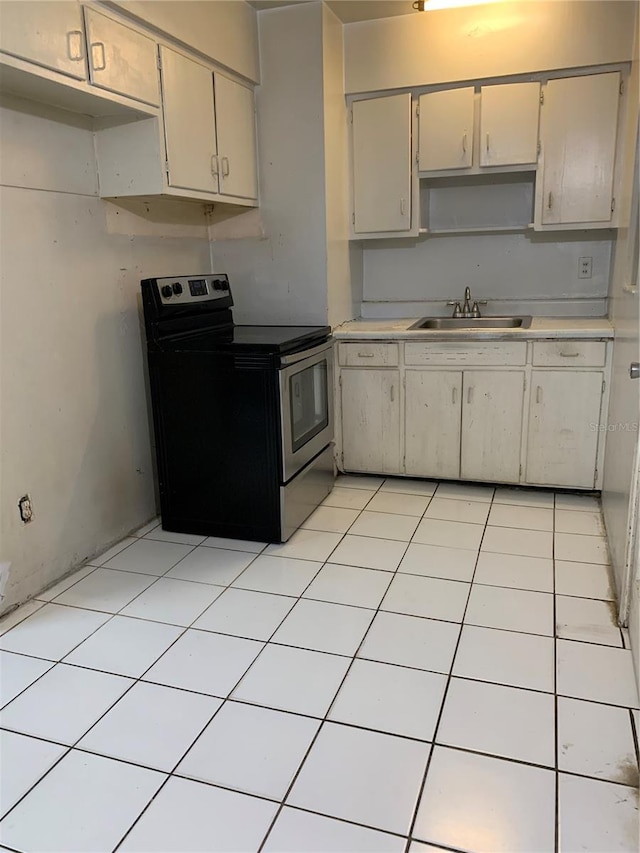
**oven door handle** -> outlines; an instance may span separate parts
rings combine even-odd
[[[280,360],[283,367],[291,365],[307,359],[312,358],[321,353],[333,349],[333,339],[316,347],[288,355],[282,356]]]

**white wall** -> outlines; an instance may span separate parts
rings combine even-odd
[[[259,160],[260,206],[265,237],[212,242],[212,257],[215,270],[229,272],[235,304],[234,317],[238,323],[326,323],[327,319],[323,105],[322,4],[313,2],[259,13],[259,28],[262,84],[256,91]]]
[[[362,296],[362,246],[350,243],[349,207],[348,136],[347,109],[344,95],[343,30],[341,22],[328,7],[323,6],[323,76],[326,222],[328,323],[333,326],[359,315]]]
[[[107,231],[107,203],[97,199],[92,134],[86,119],[5,97],[0,114],[0,144],[3,151],[0,200],[1,256],[0,377],[1,402],[0,563],[9,566],[0,579],[0,612],[35,593],[77,564],[110,544],[155,514],[154,485],[139,316],[139,281],[142,277],[210,268],[207,238],[115,235]],[[16,503],[26,491],[32,496],[35,518],[28,526],[20,523]]]
[[[260,80],[256,10],[243,0],[154,0],[114,0],[110,5],[117,7],[194,50],[199,52],[254,82]]]
[[[620,228],[613,258],[610,297],[610,316],[615,332],[614,354],[608,424],[625,424],[629,427],[608,432],[603,473],[603,508],[618,595],[628,581],[625,576],[632,478],[640,474],[634,466],[638,443],[637,425],[640,420],[640,383],[629,379],[629,363],[640,360],[639,295],[627,289],[632,280],[635,253],[637,274],[637,230],[628,227],[633,204],[635,211],[635,229],[637,225],[639,197],[637,168],[638,148],[638,114],[640,110],[640,69],[638,56],[639,40],[636,26],[635,53],[627,100],[628,108],[623,161],[621,215],[624,226]],[[638,551],[630,582],[631,605],[629,622],[637,679],[640,686],[640,584]],[[640,529],[637,529],[636,549],[640,549]]]
[[[364,247],[364,292],[362,314],[368,317],[437,315],[451,311],[445,305],[446,300],[462,297],[466,285],[471,287],[473,297],[490,300],[485,313],[508,313],[512,311],[548,315],[605,315],[609,279],[611,245],[608,232],[601,232],[594,236],[583,233],[556,242],[554,235],[502,234],[463,235],[432,237],[416,241],[377,241]],[[593,257],[593,275],[591,279],[578,279],[578,259],[581,255]]]
[[[632,55],[634,26],[634,3],[623,0],[549,0],[545,2],[525,2],[520,0],[404,15],[378,20],[354,23],[345,26],[345,89],[351,93],[417,86],[528,73],[543,69],[548,70],[630,61]]]

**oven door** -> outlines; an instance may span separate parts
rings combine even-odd
[[[333,340],[312,349],[281,357],[280,379],[281,432],[282,442],[283,482],[289,481],[296,473],[333,441],[334,433],[333,408]]]

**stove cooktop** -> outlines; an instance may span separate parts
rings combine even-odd
[[[215,331],[211,331],[189,337],[175,342],[173,349],[177,351],[221,352],[234,351],[270,353],[281,354],[311,347],[324,342],[329,336],[332,329],[328,326],[280,326],[239,325]]]

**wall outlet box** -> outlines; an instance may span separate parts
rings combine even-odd
[[[592,265],[593,261],[592,257],[579,257],[578,278],[584,279],[588,279],[592,278]]]

